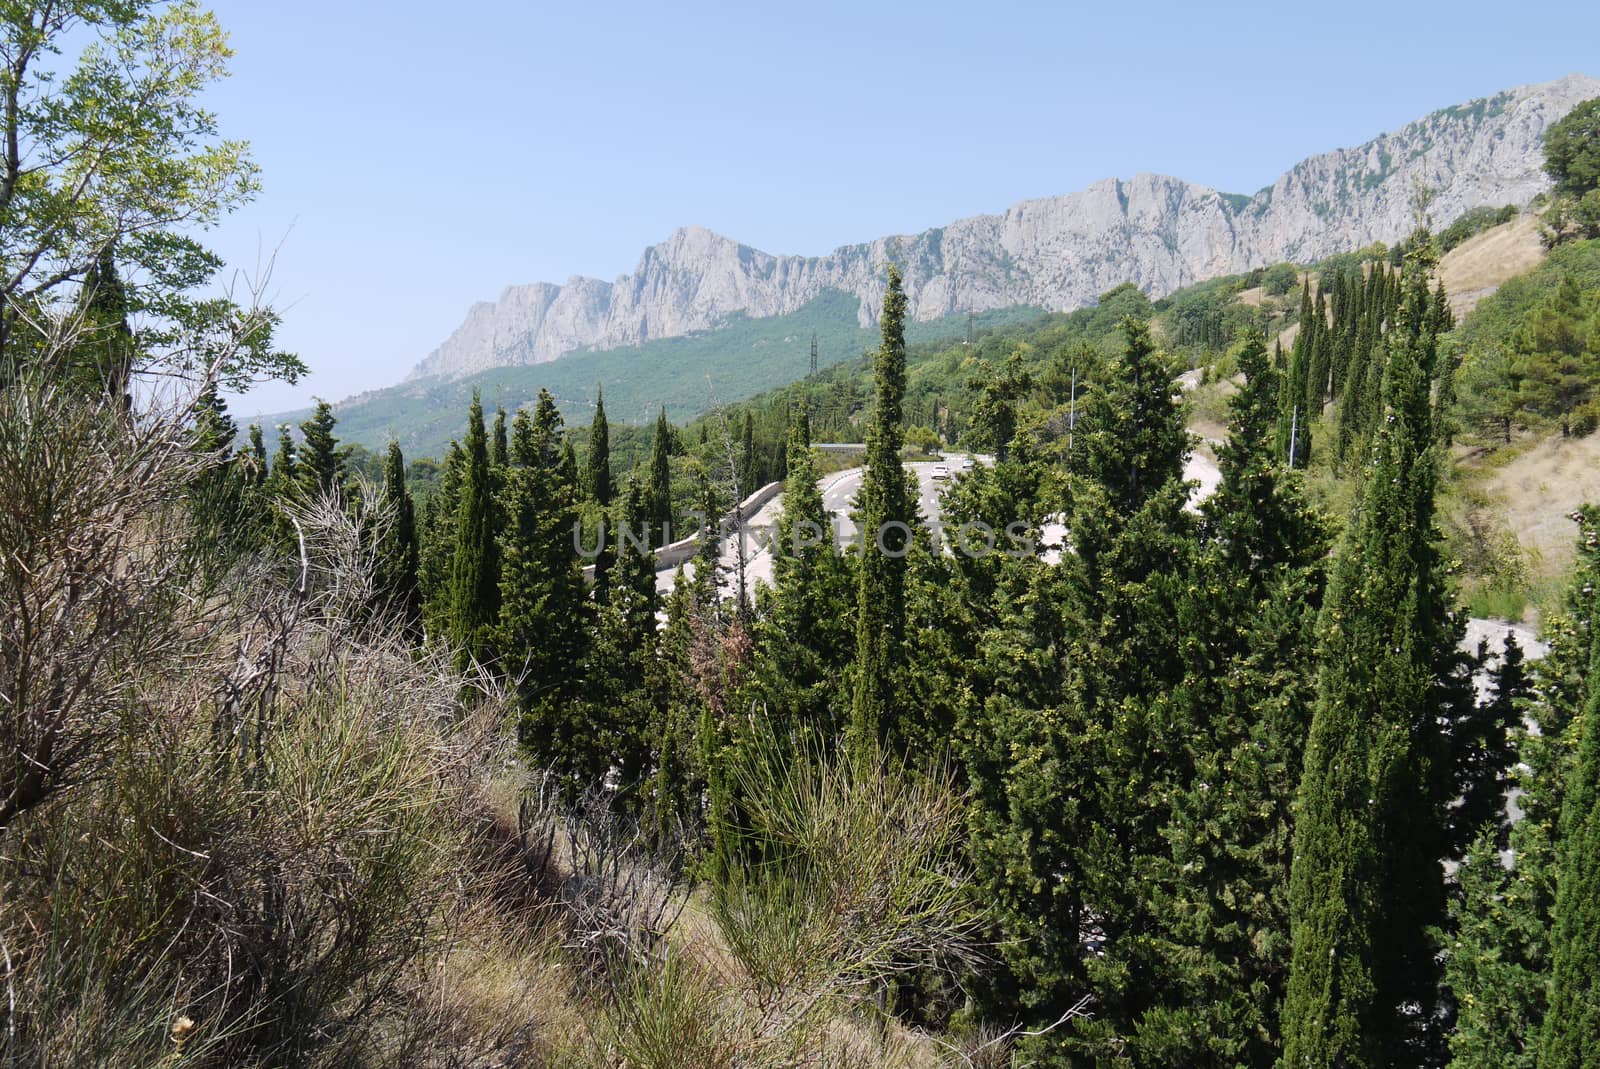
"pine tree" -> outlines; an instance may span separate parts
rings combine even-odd
[[[1426,1063],[1436,1056],[1437,967],[1428,929],[1443,922],[1443,888],[1439,860],[1446,851],[1443,811],[1448,780],[1434,705],[1437,652],[1449,636],[1434,542],[1435,454],[1428,390],[1435,340],[1426,330],[1427,292],[1420,262],[1408,260],[1407,328],[1382,377],[1386,416],[1378,426],[1372,464],[1334,569],[1321,625],[1321,674],[1296,809],[1291,905],[1293,951],[1283,1014],[1284,1062],[1298,1066],[1367,1066]]]
[[[906,380],[904,324],[906,305],[899,266],[891,261],[881,317],[881,343],[874,357],[875,405],[868,430],[865,472],[857,495],[855,521],[860,532],[862,550],[858,584],[856,650],[850,730],[851,746],[864,752],[893,736],[896,674],[900,666],[900,644],[904,638],[906,560],[918,521],[915,501],[900,459],[903,442],[902,409]]]
[[[671,528],[674,517],[670,462],[672,446],[672,431],[663,406],[658,417],[655,433],[650,471],[649,514],[653,546],[663,546],[671,542]]]
[[[586,490],[589,498],[603,508],[609,507],[615,495],[615,486],[610,468],[609,429],[603,401],[603,390],[597,385],[597,400],[590,434],[587,467]]]
[[[252,540],[254,523],[247,514],[249,489],[245,479],[245,468],[234,458],[232,446],[237,434],[237,425],[231,417],[215,383],[210,382],[195,401],[195,452],[206,460],[206,465],[196,476],[190,492],[191,513],[207,538],[221,544],[248,545]]]
[[[1551,296],[1526,320],[1513,343],[1525,359],[1525,374],[1521,386],[1523,404],[1532,411],[1557,421],[1563,438],[1570,436],[1575,412],[1590,400],[1600,379],[1600,314],[1600,303],[1587,300],[1575,276],[1567,274]]]
[[[333,431],[336,422],[330,404],[318,398],[313,415],[300,425],[302,441],[297,460],[297,482],[303,499],[309,501],[332,495],[336,497],[342,493],[343,466]]]
[[[377,552],[376,595],[382,608],[393,610],[410,626],[420,619],[421,605],[418,583],[419,561],[419,544],[414,502],[406,484],[406,471],[404,457],[398,442],[391,438],[387,448],[380,505],[389,519]]]
[[[455,548],[452,561],[450,609],[446,637],[456,647],[461,663],[490,663],[495,649],[494,626],[500,610],[500,567],[494,520],[496,508],[493,493],[494,480],[481,401],[475,389],[469,412],[467,433],[464,446],[459,501],[455,522]]]

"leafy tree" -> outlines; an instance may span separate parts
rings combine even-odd
[[[603,390],[597,386],[597,399],[589,440],[586,487],[588,497],[603,508],[609,507],[615,494],[615,486],[611,471],[609,427],[604,407]]]
[[[1272,296],[1282,296],[1291,292],[1299,277],[1299,271],[1293,264],[1279,263],[1268,268],[1263,277],[1263,287],[1266,294]]]
[[[1557,192],[1580,198],[1592,190],[1600,189],[1600,97],[1580,104],[1545,131],[1545,170],[1555,182]]]
[[[0,230],[7,242],[0,272],[0,356],[28,356],[17,326],[77,286],[89,290],[89,301],[112,294],[146,316],[145,344],[110,361],[107,387],[116,394],[130,354],[143,363],[161,361],[180,370],[215,373],[226,386],[240,388],[261,375],[294,379],[305,370],[299,359],[271,348],[272,312],[241,310],[228,301],[192,296],[222,265],[187,232],[209,227],[254,196],[257,172],[244,143],[221,138],[216,117],[200,103],[207,88],[226,76],[227,38],[212,15],[191,2],[167,4],[148,0],[87,0],[75,4],[31,0],[10,6],[0,26],[6,106],[0,113]],[[124,293],[109,259],[114,251],[124,279],[138,276],[140,287]],[[79,54],[61,65],[52,60],[72,47]]]

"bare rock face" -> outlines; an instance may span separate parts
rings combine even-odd
[[[1148,174],[1102,180],[1077,193],[1019,203],[1002,214],[970,217],[920,234],[842,247],[823,257],[773,256],[694,226],[678,229],[664,242],[646,249],[635,272],[610,282],[576,276],[561,286],[541,283],[507,288],[497,302],[475,304],[462,325],[415,369],[414,376],[465,376],[493,367],[547,362],[578,350],[602,350],[714,328],[736,312],[757,318],[794,312],[829,288],[858,296],[863,327],[877,320],[891,248],[903,265],[911,315],[919,320],[1026,304],[1063,311],[1085,306],[1119,283],[1131,281],[1156,297],[1203,279],[1284,261],[1304,263],[1380,241],[1392,244],[1411,230],[1417,189],[1435,191],[1428,213],[1439,228],[1472,208],[1524,205],[1550,186],[1543,172],[1542,133],[1579,103],[1600,95],[1600,80],[1574,75],[1439,111],[1356,148],[1337,150],[1302,161],[1254,197],[1231,196],[1174,178]]]

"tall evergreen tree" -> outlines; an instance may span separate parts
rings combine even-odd
[[[1429,930],[1443,922],[1444,793],[1449,781],[1436,708],[1435,669],[1439,649],[1448,636],[1442,581],[1434,543],[1435,452],[1429,395],[1435,340],[1427,328],[1427,290],[1421,261],[1408,259],[1407,324],[1383,374],[1384,420],[1378,424],[1372,463],[1334,570],[1321,627],[1321,675],[1297,802],[1291,899],[1293,953],[1283,1015],[1284,1061],[1297,1066],[1425,1065],[1437,1058],[1437,967]]]
[[[1222,482],[1203,507],[1203,555],[1179,607],[1186,671],[1170,702],[1189,737],[1183,749],[1166,757],[1176,772],[1171,820],[1164,833],[1171,852],[1154,860],[1152,1001],[1132,1025],[1130,1050],[1137,1065],[1273,1067],[1281,1049],[1278,1027],[1288,962],[1288,900],[1293,791],[1298,780],[1313,695],[1313,627],[1321,600],[1327,535],[1274,448],[1279,386],[1259,331],[1248,333],[1236,357],[1246,383],[1230,403],[1230,437],[1218,456]]]
[[[604,406],[602,387],[597,386],[597,400],[591,428],[587,461],[587,475],[585,484],[588,497],[603,508],[609,507],[615,495],[615,486],[611,471],[609,429]]]
[[[671,527],[674,517],[670,461],[672,446],[672,431],[663,406],[658,417],[652,451],[649,496],[649,516],[653,545],[662,546],[671,542]],[[708,523],[714,518],[708,516]]]
[[[462,454],[461,482],[455,524],[455,548],[452,561],[450,611],[446,634],[464,664],[472,660],[488,664],[495,650],[494,626],[500,610],[500,567],[494,520],[496,505],[493,493],[494,478],[490,462],[488,438],[480,397],[475,389],[469,412],[467,432]]]
[[[506,413],[503,407],[497,406],[495,418],[493,422],[491,442],[490,461],[491,468],[498,473],[503,473],[509,462],[509,445]]]
[[[866,749],[893,736],[895,681],[900,665],[900,645],[904,637],[906,560],[918,520],[916,504],[900,459],[903,442],[902,409],[906,383],[906,350],[904,332],[906,305],[899,265],[889,263],[881,320],[881,343],[874,357],[875,403],[867,433],[865,473],[857,496],[855,521],[862,537],[857,604],[857,625],[850,732],[853,746]]]
[[[610,590],[598,612],[595,640],[591,651],[587,700],[591,708],[588,724],[579,727],[595,734],[603,749],[589,760],[592,766],[608,762],[618,769],[622,794],[632,806],[643,803],[652,750],[656,742],[650,732],[660,723],[666,687],[659,661],[657,615],[662,603],[656,585],[654,558],[648,547],[632,541],[620,547],[617,560],[609,575]],[[624,500],[622,523],[632,530],[645,522],[646,501],[643,487],[630,479]]]
[[[336,422],[330,404],[318,398],[313,415],[300,425],[302,441],[297,460],[297,481],[301,495],[307,500],[342,494],[343,462],[337,451],[338,442],[333,432]]]
[[[803,404],[792,417],[788,442],[787,471],[773,557],[774,586],[765,600],[756,633],[758,673],[775,735],[808,739],[817,744],[831,744],[844,729],[839,682],[853,652],[850,622],[854,600],[845,563],[834,550],[830,518],[825,509],[809,439],[809,421]]]
[[[1578,726],[1578,749],[1566,780],[1556,856],[1556,896],[1552,915],[1549,1002],[1540,1037],[1538,1069],[1594,1069],[1600,1065],[1600,932],[1600,643],[1596,643],[1588,671],[1588,698]],[[1589,627],[1592,636],[1600,620],[1590,618]]]
[[[577,514],[577,486],[564,462],[562,422],[549,391],[541,389],[533,414],[519,410],[513,428],[505,507],[507,522],[499,542],[501,561],[499,619],[499,640],[504,666],[516,683],[523,711],[523,739],[540,759],[551,763],[578,790],[595,784],[606,771],[610,756],[604,727],[574,721],[587,651],[588,601],[573,535]]]
[[[435,639],[449,637],[454,603],[454,563],[457,544],[457,528],[466,460],[459,443],[453,440],[447,450],[438,490],[423,501],[418,570],[418,583],[421,597],[423,633]]]
[[[87,396],[105,398],[123,407],[132,403],[129,391],[137,344],[129,324],[129,304],[126,288],[117,270],[113,251],[108,245],[90,267],[84,278],[82,312],[77,341],[70,354],[71,367],[67,369],[67,379]]]
[[[387,448],[381,497],[381,503],[389,521],[377,551],[376,593],[382,605],[398,613],[410,625],[420,619],[421,605],[418,581],[420,548],[414,503],[406,483],[405,460],[398,442],[391,438]]]

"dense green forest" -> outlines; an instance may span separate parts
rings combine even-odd
[[[351,448],[330,405],[273,435],[235,424],[222,389],[305,369],[274,344],[271,309],[193,295],[221,266],[188,232],[248,198],[255,168],[193,102],[228,56],[215,19],[195,8],[134,3],[7,14],[17,94],[6,142],[60,163],[0,187],[5,249],[0,334],[0,935],[6,1066],[1181,1067],[1600,1067],[1600,505],[1572,515],[1577,566],[1539,623],[1548,652],[1467,643],[1459,563],[1441,520],[1457,455],[1532,434],[1572,442],[1595,432],[1600,364],[1600,255],[1582,214],[1600,188],[1594,100],[1551,128],[1548,259],[1456,323],[1424,212],[1405,244],[1204,283],[1158,302],[1126,284],[1086,309],[912,345],[899,266],[891,261],[876,347],[735,406],[611,425],[612,381],[578,427],[550,389],[510,410],[465,397],[442,458]],[[780,479],[784,498],[771,585],[729,596],[711,537],[662,594],[654,553],[684,529]],[[1061,554],[932,543],[905,458],[950,447],[987,456],[943,490],[944,524],[978,532],[1067,530]],[[859,545],[836,548],[819,485],[822,440],[860,442]],[[26,55],[88,30],[118,42],[60,83],[29,68]],[[1183,466],[1196,448],[1214,449],[1221,482],[1198,501]],[[86,141],[118,181],[84,187],[69,163]],[[156,100],[155,118],[107,104]]]

